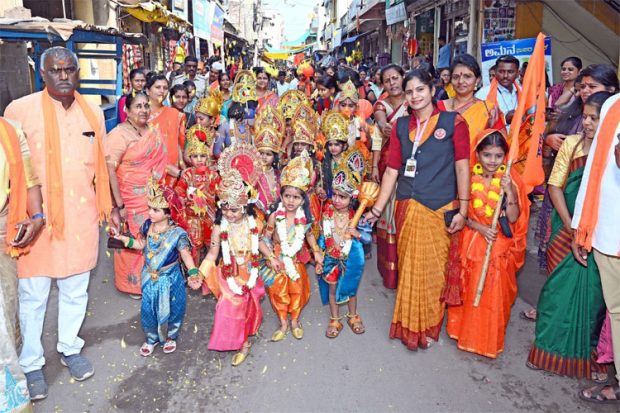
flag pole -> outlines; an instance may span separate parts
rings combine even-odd
[[[473,307],[479,307],[481,296],[483,292],[489,265],[493,245],[493,241],[489,241],[487,247],[484,261],[477,287]],[[499,200],[496,206],[492,220],[491,229],[496,229],[499,218],[502,208],[503,199],[505,194],[503,188],[501,188],[499,196]],[[513,162],[511,158],[507,164],[505,174],[510,174]]]

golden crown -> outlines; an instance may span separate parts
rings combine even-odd
[[[236,169],[231,168],[221,173],[221,179],[217,188],[217,195],[219,199],[220,205],[223,204],[238,206],[244,206],[248,204],[249,199],[248,194],[248,190],[242,177],[240,172]]]
[[[348,80],[344,85],[340,94],[340,101],[344,101],[346,98],[351,99],[354,103],[358,103],[359,99],[359,93],[357,89],[351,80]]]
[[[302,143],[311,145],[314,150],[315,148],[315,140],[316,134],[313,127],[304,120],[302,119],[296,119],[292,125],[293,129],[293,136],[292,143]]]
[[[326,138],[326,142],[333,141],[348,142],[348,126],[349,124],[346,118],[339,112],[334,111],[330,111],[323,115],[321,127],[322,131]]]
[[[338,190],[342,191],[352,196],[356,196],[363,178],[368,172],[368,164],[363,155],[360,151],[354,148],[351,148],[345,152],[336,166],[332,183],[332,188]]]
[[[292,119],[296,110],[302,103],[306,103],[307,99],[304,93],[298,90],[289,90],[282,95],[279,100],[278,104],[278,108],[281,112],[285,119]]]
[[[257,113],[254,126],[255,130],[260,130],[266,127],[270,127],[275,129],[282,135],[284,135],[286,126],[285,121],[281,113],[278,109],[271,105],[263,105]]]
[[[259,130],[254,140],[254,145],[257,150],[265,149],[277,153],[281,151],[282,139],[282,134],[277,130],[269,126],[266,126]]]
[[[215,136],[215,131],[196,124],[189,129],[186,134],[187,143],[185,151],[187,156],[196,155],[203,155],[210,156],[210,148]]]
[[[312,161],[307,151],[304,150],[300,156],[294,158],[288,162],[287,166],[283,168],[281,175],[280,182],[282,187],[287,186],[295,187],[305,192],[309,189],[312,173]]]
[[[294,113],[293,118],[296,121],[302,119],[315,130],[315,134],[318,126],[319,119],[317,113],[308,101],[306,101],[301,103]]]
[[[211,91],[209,96],[200,100],[198,104],[195,108],[195,112],[198,112],[206,114],[209,116],[214,117],[219,116],[224,100],[221,91],[218,89],[214,89],[216,90]]]
[[[256,91],[256,78],[253,72],[248,70],[242,70],[237,73],[234,82],[232,96],[232,100],[244,104],[248,102],[248,101],[257,100]]]
[[[147,203],[149,207],[154,208],[160,209],[169,208],[170,206],[168,201],[164,195],[165,189],[164,187],[155,177],[151,176],[147,183]]]

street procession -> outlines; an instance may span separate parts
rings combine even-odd
[[[1,0],[0,5],[0,375],[0,412],[207,411],[308,412],[616,412],[620,410],[620,2],[610,0],[103,0]]]

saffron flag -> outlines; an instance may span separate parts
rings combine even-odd
[[[513,161],[513,166],[521,175],[526,188],[527,194],[536,186],[544,183],[544,173],[542,165],[542,149],[543,135],[545,128],[545,86],[545,67],[544,42],[545,36],[542,32],[537,37],[535,46],[527,67],[519,100],[510,128],[510,146],[509,159]]]

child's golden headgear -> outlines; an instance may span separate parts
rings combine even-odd
[[[186,134],[187,144],[185,151],[186,151],[187,156],[196,155],[203,155],[210,156],[210,147],[213,142],[215,134],[215,130],[208,129],[196,124],[189,129]]]
[[[260,130],[266,127],[270,127],[275,129],[282,135],[284,135],[286,126],[285,121],[281,113],[278,109],[271,105],[263,105],[256,115],[255,120],[255,130]]]
[[[288,186],[295,187],[305,192],[309,189],[312,173],[312,161],[305,149],[300,156],[296,157],[289,161],[282,171],[280,181],[282,187]]]
[[[222,153],[218,161],[218,171],[221,177],[221,181],[218,187],[217,193],[220,203],[242,206],[255,202],[257,198],[257,193],[254,187],[260,176],[261,170],[260,156],[256,148],[252,146],[244,144],[235,144],[225,149]]]
[[[195,108],[195,112],[200,112],[212,117],[219,117],[224,101],[223,96],[220,90],[216,88],[216,90],[211,91],[209,96],[205,98],[200,99],[199,103]]]
[[[301,103],[294,113],[293,116],[294,121],[303,120],[309,125],[316,131],[318,124],[319,119],[316,112],[308,101],[306,101]]]
[[[315,149],[315,137],[316,135],[313,127],[304,120],[302,119],[296,119],[292,125],[293,129],[293,136],[292,143],[302,143],[310,145]]]
[[[346,151],[341,159],[336,166],[332,183],[332,188],[343,192],[353,197],[357,197],[363,178],[367,172],[367,163],[362,153],[355,149],[351,149]]]
[[[351,80],[348,80],[344,85],[340,94],[340,101],[344,101],[346,98],[351,99],[353,103],[357,104],[359,100],[359,93],[357,89]]]
[[[292,119],[296,110],[302,103],[306,103],[307,101],[306,95],[302,92],[298,90],[289,90],[280,97],[278,104],[278,108],[281,112],[285,119]]]
[[[349,123],[345,117],[339,112],[334,111],[330,111],[323,115],[323,119],[321,127],[322,131],[326,138],[327,142],[331,141],[348,142],[348,133]]]
[[[283,138],[281,133],[277,130],[269,126],[263,126],[258,132],[254,139],[254,145],[257,150],[269,150],[275,153],[281,152],[281,147]]]
[[[244,104],[248,102],[248,101],[257,100],[256,91],[256,78],[253,72],[248,70],[242,70],[237,73],[234,82],[232,96],[232,101]]]

